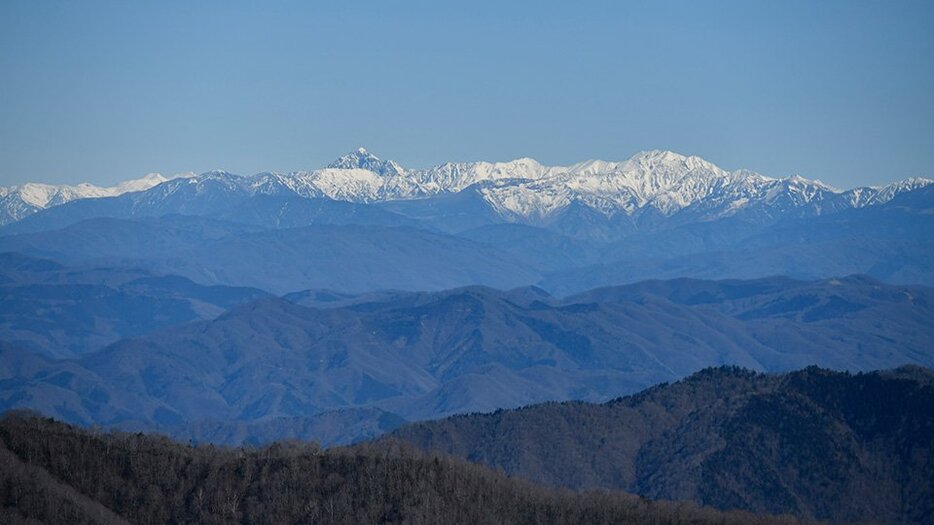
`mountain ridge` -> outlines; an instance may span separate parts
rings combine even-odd
[[[859,187],[844,191],[798,176],[776,179],[745,169],[727,171],[697,156],[685,156],[670,151],[656,150],[640,152],[623,161],[588,160],[568,166],[544,166],[530,157],[504,162],[449,162],[425,169],[406,169],[391,160],[382,160],[362,147],[317,170],[282,173],[266,172],[242,177],[221,170],[161,183],[171,185],[152,193],[152,198],[167,198],[188,184],[197,186],[193,191],[203,193],[211,186],[221,186],[227,194],[245,196],[260,194],[292,194],[307,198],[323,198],[361,203],[372,203],[431,198],[475,188],[490,207],[507,221],[535,221],[550,217],[576,202],[608,217],[619,213],[631,216],[650,209],[667,216],[687,211],[705,218],[729,216],[757,206],[789,212],[795,210],[812,215],[885,203],[896,195],[931,184],[930,179],[912,178],[877,187]],[[39,210],[23,210],[21,201],[10,200],[3,223],[13,222]],[[115,196],[112,192],[85,195],[89,197]],[[132,207],[138,207],[148,199],[140,198]]]
[[[111,187],[101,187],[88,183],[82,183],[75,185],[57,185],[31,182],[7,187],[0,187],[0,225],[14,222],[43,209],[81,199],[118,196],[125,193],[143,191],[173,179],[194,176],[194,174],[178,174],[166,177],[158,173],[151,173],[140,178],[123,181]]]

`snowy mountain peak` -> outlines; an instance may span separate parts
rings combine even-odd
[[[817,179],[808,179],[798,174],[793,175],[781,180],[789,186],[807,186],[817,188],[824,191],[834,193],[840,193],[840,190]]]
[[[652,150],[636,153],[625,163],[631,166],[638,166],[645,170],[651,171],[664,170],[679,172],[689,172],[697,169],[705,175],[720,177],[730,174],[713,163],[694,155],[689,156],[666,150]],[[753,172],[744,171],[743,173],[758,175]]]
[[[385,161],[373,154],[369,152],[363,147],[360,147],[355,150],[342,156],[327,166],[330,169],[364,169],[385,176],[401,176],[405,174],[405,170],[395,162],[390,160]]]
[[[629,159],[632,161],[642,163],[664,163],[669,164],[674,163],[685,162],[688,158],[688,157],[669,150],[647,150],[638,152]]]

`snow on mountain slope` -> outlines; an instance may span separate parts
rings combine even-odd
[[[609,216],[619,213],[632,214],[650,207],[667,216],[689,208],[709,217],[732,215],[747,207],[759,205],[782,211],[807,208],[812,213],[883,203],[897,194],[932,183],[927,179],[911,179],[882,187],[862,188],[843,192],[820,182],[796,176],[783,179],[770,178],[748,170],[726,171],[697,156],[688,157],[668,151],[646,151],[620,162],[592,160],[566,167],[546,167],[530,158],[494,163],[485,162],[447,163],[424,170],[406,170],[393,161],[384,161],[361,148],[333,162],[328,169],[277,176],[281,182],[300,195],[317,196],[360,202],[424,198],[446,193],[455,193],[473,186],[496,211],[507,218],[530,219],[549,217],[576,202]]]
[[[739,198],[748,196],[753,190],[772,180],[751,172],[727,172],[698,157],[686,157],[667,151],[641,152],[624,162],[589,161],[569,167],[554,175],[535,181],[525,181],[514,184],[491,186],[483,190],[485,198],[497,209],[524,217],[549,215],[576,201],[609,215],[619,212],[630,214],[639,209],[651,206],[666,214],[707,199]]]
[[[859,187],[841,193],[845,200],[854,207],[860,207],[888,202],[898,194],[922,188],[932,183],[930,179],[915,177],[911,177],[885,186]]]
[[[425,170],[406,170],[394,161],[385,161],[368,152],[362,147],[332,162],[327,168],[311,171],[298,171],[287,174],[263,172],[251,178],[249,184],[256,193],[269,194],[293,193],[310,198],[319,198],[323,197],[354,202],[372,202],[392,200],[425,198],[444,193],[455,193],[475,184],[494,181],[511,180],[536,180],[564,172],[565,168],[544,167],[535,160],[525,158],[509,162],[491,163],[487,162],[447,163]]]
[[[405,174],[405,170],[394,161],[384,161],[369,153],[366,149],[362,147],[341,157],[327,166],[327,168],[338,169],[360,169],[370,171],[382,176],[401,176]]]
[[[548,176],[537,179],[490,185],[480,190],[488,202],[501,213],[522,218],[549,216],[576,202],[597,210],[608,216],[618,213],[632,214],[651,207],[667,217],[685,209],[697,210],[705,218],[732,215],[747,207],[760,205],[784,211],[809,207],[818,215],[825,201],[828,209],[838,210],[845,202],[849,208],[886,202],[899,193],[912,190],[931,183],[929,179],[912,179],[877,188],[858,188],[859,198],[853,197],[850,192],[843,192],[822,183],[795,176],[784,179],[773,179],[748,170],[726,171],[698,157],[686,157],[669,151],[649,151],[639,153],[624,162],[588,161],[565,169],[551,168]]]
[[[86,183],[75,185],[54,185],[39,183],[27,183],[22,185],[0,188],[0,225],[16,221],[39,210],[58,205],[78,199],[108,197],[121,195],[125,193],[145,191],[171,179],[185,177],[193,177],[194,174],[180,174],[168,178],[157,173],[152,173],[138,179],[125,181],[110,187],[101,187]]]
[[[208,199],[216,193],[227,195],[297,195],[307,198],[324,198],[361,203],[422,199],[472,189],[505,220],[532,221],[553,217],[573,204],[592,209],[607,217],[652,211],[667,217],[686,211],[703,220],[745,213],[813,215],[885,203],[898,194],[931,184],[929,179],[913,178],[880,187],[863,187],[842,191],[817,181],[795,176],[782,179],[770,178],[749,170],[726,171],[699,157],[658,150],[641,152],[622,162],[591,160],[568,166],[544,166],[533,159],[522,158],[507,162],[450,162],[426,169],[405,169],[394,161],[381,159],[361,147],[335,160],[325,169],[287,173],[262,173],[246,178],[223,172],[210,172],[181,180],[167,181],[157,174],[106,189],[84,184],[76,186],[54,186],[34,184],[0,189],[0,224],[17,220],[37,210],[81,198],[102,197],[149,189],[133,199],[135,206],[153,205],[161,199],[198,198]],[[201,208],[195,203],[190,204],[192,211]]]

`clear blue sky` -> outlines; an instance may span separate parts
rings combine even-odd
[[[242,174],[316,168],[358,145],[414,168],[452,160],[504,160],[529,155],[549,164],[565,164],[589,158],[622,159],[642,149],[666,149],[702,156],[728,169],[746,167],[773,176],[802,175],[845,187],[934,174],[934,2],[840,1],[646,2],[419,2],[66,2],[5,0],[0,7],[0,185],[34,181],[107,184],[153,172],[170,173],[224,168]]]

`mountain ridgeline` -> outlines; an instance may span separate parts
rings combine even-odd
[[[934,516],[934,374],[928,368],[908,367],[890,371],[854,375],[813,368],[782,375],[764,375],[736,368],[707,369],[674,384],[663,384],[635,395],[600,404],[576,402],[544,404],[486,414],[465,415],[403,427],[389,436],[427,450],[466,458],[529,480],[554,486],[621,489],[655,499],[685,500],[720,508],[738,508],[761,513],[783,513],[835,522],[930,523]]]

